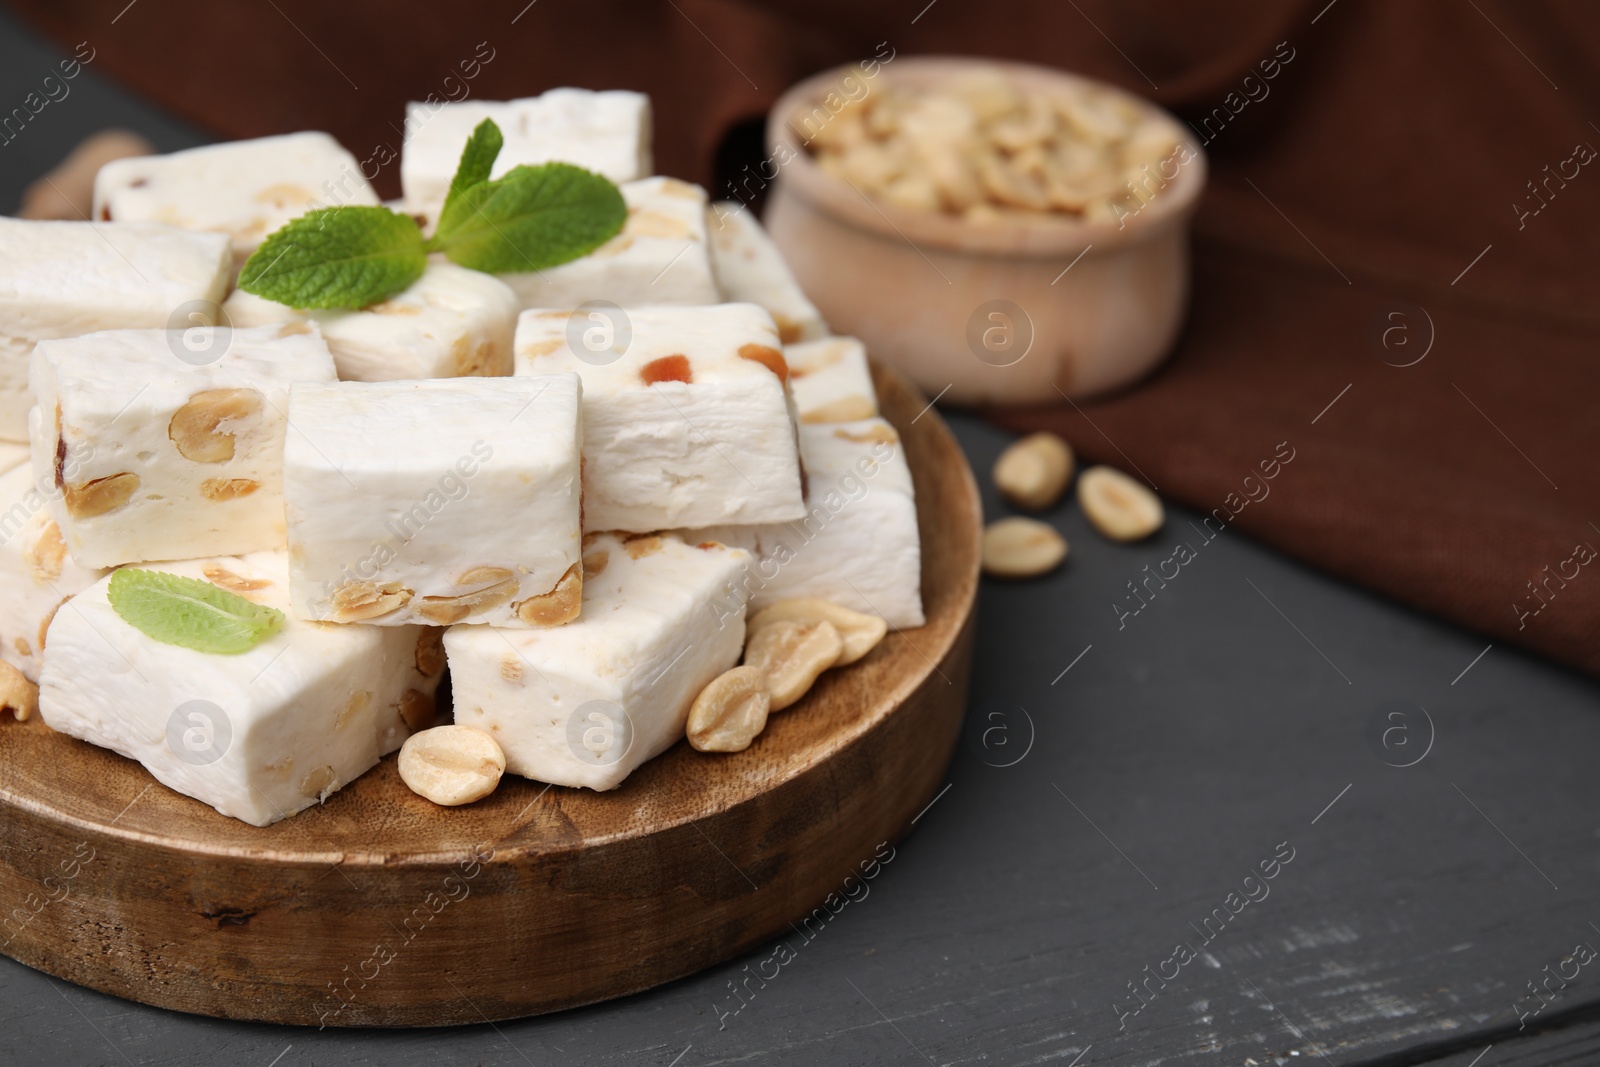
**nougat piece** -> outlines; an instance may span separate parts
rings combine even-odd
[[[237,289],[221,307],[226,320],[235,327],[315,321],[332,355],[339,377],[344,380],[379,381],[467,376],[503,376],[511,374],[517,302],[509,287],[491,275],[442,262],[431,262],[416,283],[385,301],[357,311],[325,310],[300,311]]]
[[[566,161],[623,184],[651,174],[651,110],[648,96],[630,91],[558,88],[538,96],[508,101],[414,102],[407,105],[405,143],[401,161],[401,179],[407,210],[436,221],[468,138],[483,119],[494,119],[505,140],[491,175],[498,178],[517,165]]]
[[[289,394],[289,420],[295,431],[285,448],[285,494],[294,609],[303,617],[345,623],[447,625],[467,621],[531,627],[557,626],[577,616],[581,592],[580,380],[571,373],[544,377],[438,379],[412,382],[301,384]]]
[[[187,229],[227,234],[236,261],[241,264],[267,236],[291,220],[317,208],[352,205],[376,206],[380,201],[354,157],[331,136],[321,132],[298,133],[215,144],[162,155],[132,157],[113,161],[97,171],[94,189],[94,218],[105,221],[156,222]]]
[[[452,677],[456,722],[487,732],[501,745],[509,773],[560,785],[605,790],[617,787],[633,770],[683,738],[691,702],[710,681],[738,663],[744,640],[744,619],[740,610],[717,617],[711,606],[729,598],[749,559],[745,552],[720,545],[694,547],[671,535],[620,536],[600,533],[584,539],[584,606],[579,620],[548,632],[480,626],[453,626],[443,638]]]
[[[81,567],[68,555],[58,527],[47,506],[50,497],[59,492],[50,480],[39,481],[25,457],[0,476],[0,658],[21,671],[29,680],[37,682],[40,656],[50,621],[66,601],[104,576],[104,569]],[[5,445],[5,451],[19,447]]]
[[[806,517],[796,522],[750,526],[723,526],[682,532],[692,542],[713,541],[745,548],[755,557],[736,596],[718,606],[719,613],[756,612],[778,600],[813,596],[884,618],[895,628],[914,628],[925,624],[920,588],[921,562],[920,537],[911,474],[898,433],[882,418],[849,423],[801,425],[801,447],[809,477]]]
[[[519,319],[516,343],[517,375],[574,372],[583,378],[585,529],[646,532],[679,526],[786,521],[805,515],[797,442],[786,384],[787,370],[770,316],[754,304],[729,304],[695,308],[645,307],[626,310],[627,329],[613,332],[609,319],[598,323],[565,310],[526,310]]]
[[[27,442],[27,415],[34,402],[28,387],[29,360],[36,342],[119,328],[185,328],[208,319],[224,296],[231,277],[231,259],[225,235],[189,232],[154,223],[103,223],[17,220],[0,217],[0,441]]]
[[[160,330],[117,330],[40,343],[33,354],[31,380],[39,405],[31,416],[34,475],[58,489],[49,506],[73,560],[86,567],[109,567],[137,561],[183,559],[284,547],[282,469],[288,389],[294,381],[333,381],[333,361],[313,326],[295,325],[246,329],[197,327],[182,334]]]
[[[207,581],[287,614],[279,630],[244,653],[227,655],[203,652],[155,640],[121,619],[108,600],[109,575],[72,598],[51,621],[40,678],[40,712],[47,726],[139,761],[158,781],[227,815],[258,826],[268,825],[324,800],[399,747],[412,730],[430,725],[443,664],[436,630],[423,627],[341,627],[297,620],[289,611],[287,560],[282,551],[161,564],[153,569]]]
[[[722,201],[708,206],[707,222],[712,264],[723,299],[732,302],[751,302],[765,307],[772,315],[785,345],[826,337],[829,331],[820,313],[803,292],[779,250],[752,211],[738,202]]]
[[[17,467],[29,463],[31,451],[29,445],[21,443],[0,442],[0,472],[8,472]]]
[[[849,337],[832,337],[785,346],[784,354],[790,369],[790,384],[801,421],[808,423],[850,422],[875,417],[879,414],[875,390],[864,346],[859,340]]]
[[[628,308],[638,305],[713,305],[722,299],[712,270],[705,218],[706,194],[700,187],[671,178],[653,177],[620,186],[629,211],[622,231],[590,254],[558,266],[536,271],[499,275],[516,293],[521,308],[573,308],[590,301],[605,301]]]

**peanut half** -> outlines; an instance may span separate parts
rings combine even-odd
[[[334,620],[345,623],[363,621],[388,614],[406,605],[412,599],[413,591],[396,581],[377,582],[367,581],[345,582],[331,597]]]
[[[1072,449],[1063,439],[1052,433],[1043,432],[1030,435],[1013,443],[1002,452],[993,469],[993,478],[1001,493],[1013,504],[1024,509],[1042,511],[1054,507],[1064,493],[1073,473],[1074,459]]]
[[[1164,523],[1164,510],[1159,498],[1143,485],[1122,472],[1110,467],[1098,466],[1085,470],[1078,481],[1078,501],[1090,521],[1101,534],[1115,541],[1128,542],[1140,540],[1155,532]]]
[[[235,453],[235,425],[260,415],[263,404],[261,395],[250,388],[205,390],[195,393],[172,417],[169,423],[169,437],[180,454],[194,462],[205,463],[218,463],[231,460]]]
[[[139,486],[140,480],[136,473],[123,472],[73,485],[64,485],[63,492],[65,508],[70,516],[77,519],[85,519],[108,513],[127,504]]]
[[[20,670],[8,663],[0,660],[0,710],[9,709],[18,722],[26,721],[34,714],[38,706],[39,687],[27,679]]]
[[[735,752],[745,750],[764,729],[771,706],[766,677],[760,668],[752,666],[740,666],[727,671],[708,684],[692,704],[687,725],[687,736],[692,747],[702,752]]]
[[[860,660],[883,640],[888,630],[887,622],[878,616],[857,612],[821,598],[792,598],[776,602],[764,608],[749,619],[746,627],[747,641],[762,627],[780,621],[807,623],[826,621],[832,625],[842,639],[843,651],[834,666],[843,666]]]
[[[493,792],[504,773],[505,759],[499,745],[489,734],[462,725],[444,725],[412,734],[403,745],[398,758],[398,770],[403,781],[414,792],[440,806],[458,806],[478,800]]]
[[[990,524],[983,533],[982,564],[984,572],[994,577],[1021,578],[1038,576],[1053,570],[1067,556],[1068,544],[1052,526],[1035,520],[1021,517],[1008,517]]]
[[[519,585],[515,578],[509,578],[479,590],[454,597],[424,596],[417,611],[422,617],[437,625],[447,625],[462,621],[472,614],[481,613],[505,603],[515,596]]]
[[[765,674],[771,701],[769,710],[775,712],[788,707],[803,697],[821,674],[837,663],[844,650],[844,643],[837,629],[828,621],[805,622],[780,620],[762,626],[750,635],[744,654],[745,664],[759,669]]]

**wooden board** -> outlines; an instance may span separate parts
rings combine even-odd
[[[138,764],[31,723],[0,728],[0,902],[0,950],[23,963],[85,986],[158,1006],[216,1016],[321,1026],[425,1026],[477,1023],[557,1010],[639,991],[700,970],[764,942],[869,872],[880,843],[897,840],[943,784],[962,720],[971,656],[981,514],[972,474],[947,427],[903,378],[876,370],[884,415],[901,431],[912,468],[922,532],[926,627],[890,636],[861,663],[827,674],[801,703],[775,717],[755,746],[732,756],[700,754],[682,743],[606,794],[507,778],[493,796],[468,808],[439,809],[406,790],[391,758],[320,806],[264,830],[238,822],[154,782]]]

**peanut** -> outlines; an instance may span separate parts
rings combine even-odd
[[[1027,518],[1009,517],[987,525],[983,535],[982,564],[984,572],[994,577],[1009,578],[1034,577],[1051,571],[1067,556],[1068,544],[1050,525]]]
[[[858,395],[848,395],[819,405],[802,413],[801,421],[808,424],[813,424],[857,421],[874,417],[878,414],[876,406],[870,398]]]
[[[1039,511],[1050,509],[1059,501],[1071,478],[1074,464],[1073,451],[1064,440],[1052,433],[1042,432],[1030,435],[1010,445],[1002,452],[993,469],[994,481],[1004,496],[1018,507]]]
[[[203,567],[203,573],[207,581],[231,592],[243,594],[259,590],[271,586],[272,581],[264,579],[248,579],[222,567],[214,564],[208,564]]]
[[[483,612],[507,602],[517,593],[519,582],[512,578],[463,595],[449,597],[433,596],[424,596],[417,612],[424,618],[438,625],[447,625],[459,622],[471,615]]]
[[[346,583],[333,593],[331,600],[334,618],[337,622],[359,622],[383,616],[399,609],[409,603],[414,592],[397,581],[376,582],[368,581],[355,581]]]
[[[740,666],[727,671],[708,684],[692,704],[687,725],[687,736],[692,747],[702,752],[735,752],[745,750],[765,727],[771,703],[765,676],[760,669],[750,666]]]
[[[38,687],[24,676],[20,670],[8,663],[0,660],[0,709],[9,709],[18,722],[28,720],[38,708]]]
[[[121,507],[127,503],[140,484],[138,476],[130,472],[124,472],[65,487],[63,491],[66,510],[74,518],[85,519],[101,515]]]
[[[60,577],[66,554],[66,548],[58,526],[53,520],[47,520],[41,529],[37,538],[24,552],[24,559],[34,580],[41,584],[54,581]]]
[[[1120,543],[1140,540],[1155,532],[1164,523],[1164,510],[1160,500],[1153,492],[1121,471],[1105,466],[1096,466],[1085,470],[1079,479],[1077,492],[1080,505],[1092,524],[1103,535]]]
[[[746,628],[747,640],[762,627],[778,621],[809,623],[824,621],[831,623],[842,639],[843,647],[835,666],[843,666],[860,660],[883,640],[888,630],[888,623],[878,616],[857,612],[821,598],[792,598],[776,602],[758,612],[748,620]]]
[[[219,463],[231,460],[235,453],[234,427],[261,414],[262,397],[252,389],[216,389],[197,392],[173,415],[169,423],[169,437],[180,454],[194,462],[205,463]]]
[[[589,568],[589,557],[585,557],[583,561],[569,568],[551,591],[514,604],[513,609],[521,620],[533,625],[546,626],[561,625],[579,617],[581,609],[583,577]],[[603,569],[607,555],[604,550],[590,555],[599,555],[599,569]]]
[[[494,791],[505,769],[505,757],[498,744],[487,733],[464,726],[451,724],[414,733],[402,746],[397,762],[400,777],[413,792],[441,806],[457,806],[481,799]]]
[[[212,501],[221,502],[245,497],[255,492],[259,487],[259,483],[253,479],[243,478],[233,478],[231,479],[207,479],[200,484],[200,491],[202,496]]]
[[[781,620],[766,624],[750,635],[744,654],[745,664],[760,669],[767,678],[767,690],[771,698],[769,710],[775,712],[787,708],[803,697],[822,673],[837,663],[844,650],[843,641],[837,629],[828,621],[804,622]]]

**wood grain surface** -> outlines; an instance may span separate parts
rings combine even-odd
[[[947,428],[911,385],[881,367],[876,374],[885,416],[901,431],[912,468],[922,532],[926,627],[890,636],[861,663],[826,674],[805,700],[775,718],[752,748],[732,756],[700,754],[681,743],[608,794],[508,778],[491,798],[464,808],[440,809],[405,789],[391,757],[322,805],[266,829],[249,826],[155,783],[137,764],[29,722],[0,728],[0,899],[20,902],[0,923],[4,954],[72,982],[158,1006],[209,1015],[321,1026],[435,1026],[501,1020],[589,1003],[649,988],[730,958],[784,931],[870,872],[881,845],[899,839],[944,780],[962,721],[971,657],[981,515],[972,473]]]

